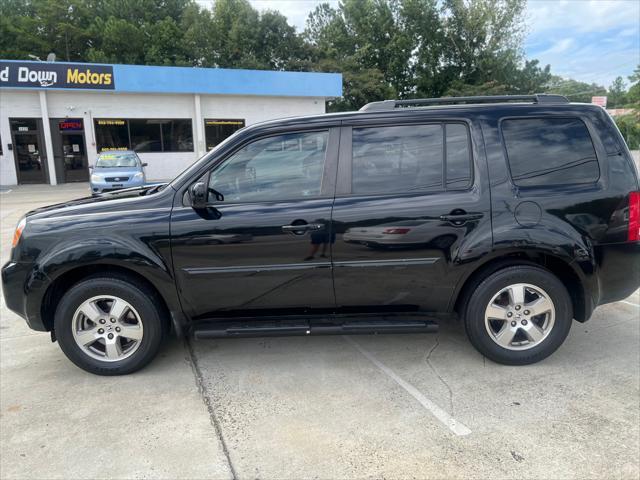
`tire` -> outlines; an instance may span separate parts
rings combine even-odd
[[[556,351],[567,337],[572,324],[573,312],[570,296],[562,282],[550,272],[539,267],[525,266],[513,266],[496,271],[480,283],[472,293],[466,305],[464,317],[465,328],[470,342],[484,356],[498,363],[509,365],[525,365],[535,363],[544,359]]]
[[[124,277],[114,276],[94,276],[81,281],[70,288],[60,301],[56,310],[54,320],[55,333],[61,349],[72,362],[83,370],[99,375],[122,375],[134,372],[142,368],[152,360],[159,350],[165,333],[162,310],[158,307],[161,303],[155,292]],[[92,342],[83,347],[86,342]]]

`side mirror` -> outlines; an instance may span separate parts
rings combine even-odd
[[[141,166],[143,167],[147,167],[148,165],[148,163],[142,163]]]
[[[207,185],[203,182],[200,181],[195,183],[189,187],[189,191],[191,203],[192,208],[199,210],[206,209],[208,205],[207,202],[208,193],[207,190]]]

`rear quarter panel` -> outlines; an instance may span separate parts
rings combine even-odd
[[[546,253],[562,259],[578,273],[590,302],[594,307],[612,298],[618,298],[639,284],[637,247],[626,243],[627,230],[625,216],[629,192],[638,189],[637,178],[627,149],[617,132],[612,130],[610,120],[601,108],[584,105],[550,106],[536,106],[515,108],[507,106],[486,113],[482,121],[489,173],[491,183],[494,254],[517,250]],[[573,117],[581,119],[589,129],[596,152],[600,169],[600,178],[593,184],[541,186],[522,188],[515,185],[510,177],[508,160],[501,131],[501,121],[508,117]],[[617,260],[621,257],[626,258],[626,262]]]

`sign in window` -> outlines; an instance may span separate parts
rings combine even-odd
[[[192,123],[191,119],[95,119],[96,144],[98,151],[123,150],[133,150],[137,152],[194,152],[193,144]]]
[[[205,137],[207,150],[211,150],[217,145],[236,131],[244,127],[245,123],[245,119],[205,119]]]

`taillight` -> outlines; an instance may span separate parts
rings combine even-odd
[[[628,241],[640,241],[640,192],[631,192],[629,195],[629,212],[628,235]]]
[[[23,231],[26,225],[26,218],[22,218],[17,225],[15,230],[14,233],[12,241],[12,246],[14,249],[17,245],[19,241]]]
[[[381,233],[386,234],[404,234],[408,233],[411,229],[409,228],[387,228]]]

